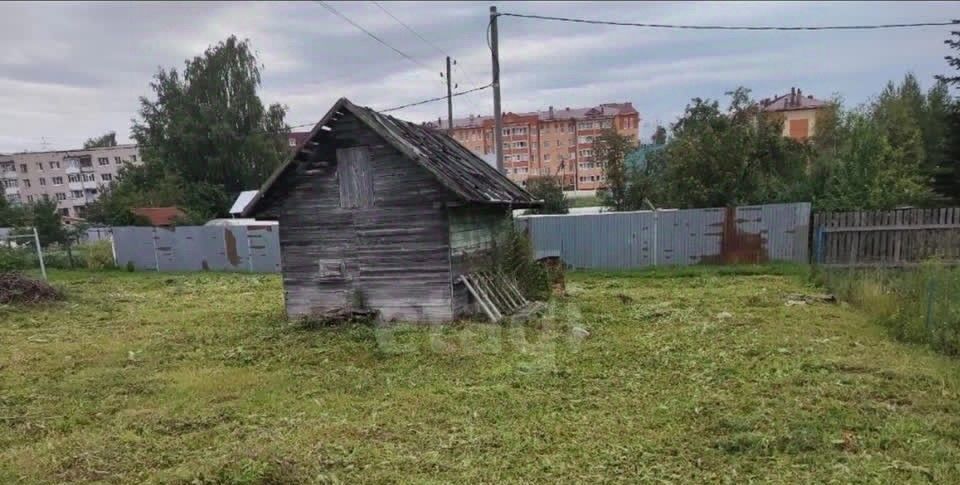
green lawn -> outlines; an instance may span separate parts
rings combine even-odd
[[[790,294],[819,292],[788,270],[771,275],[757,269],[661,271],[646,273],[568,275],[568,293],[541,322],[516,329],[479,324],[377,331],[365,326],[307,329],[284,323],[278,277],[239,274],[51,273],[68,294],[67,302],[32,308],[0,307],[0,482],[182,482],[186,483],[395,482],[605,481],[732,482],[960,482],[960,361],[890,339],[884,330],[844,304],[785,305]],[[592,333],[583,339],[570,335],[574,324]]]

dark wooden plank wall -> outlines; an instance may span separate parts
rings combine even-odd
[[[960,208],[938,208],[934,209],[904,209],[888,211],[861,211],[822,213],[814,214],[812,260],[821,264],[851,267],[892,266],[909,266],[918,264],[929,258],[936,257],[949,262],[960,262]]]
[[[451,208],[449,212],[450,226],[451,260],[452,278],[454,282],[453,291],[453,309],[455,318],[462,318],[474,315],[479,311],[464,285],[456,282],[460,275],[481,269],[485,270],[491,245],[498,232],[511,223],[509,209],[494,207],[464,206]]]
[[[278,183],[288,185],[274,201],[265,201],[264,215],[274,214],[280,222],[281,251],[287,313],[293,316],[339,308],[362,299],[367,307],[377,309],[385,320],[437,322],[452,320],[452,311],[447,204],[457,199],[427,171],[403,155],[349,113],[332,124],[332,142],[324,144],[327,159],[336,160],[336,149],[366,146],[370,165],[360,161],[360,169],[369,168],[372,194],[360,182],[343,192],[357,198],[355,208],[342,208],[336,162],[314,173],[296,172],[285,175]],[[342,261],[343,275],[332,274],[337,261]],[[351,168],[353,178],[363,172],[355,166]],[[320,264],[325,264],[326,275],[321,273]],[[372,195],[373,202],[360,199]]]

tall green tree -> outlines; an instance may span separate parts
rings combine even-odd
[[[108,147],[113,147],[118,145],[115,132],[112,131],[100,136],[88,139],[84,143],[82,148],[86,149]]]
[[[855,110],[843,114],[839,120],[837,128],[838,145],[819,154],[816,175],[822,182],[812,195],[814,204],[818,209],[831,210],[856,210],[860,209],[877,210],[891,209],[899,205],[921,205],[931,201],[932,194],[921,169],[920,162],[911,150],[893,146],[883,125],[872,118],[868,110]]]
[[[538,199],[543,200],[544,204],[542,208],[532,209],[528,213],[535,214],[566,214],[569,212],[570,202],[566,197],[563,191],[562,182],[559,176],[544,176],[540,177],[534,177],[527,180],[526,187],[528,192]]]
[[[662,182],[666,187],[658,197],[658,205],[680,207],[708,207],[734,205],[781,200],[792,197],[803,186],[806,161],[804,148],[799,144],[782,136],[782,119],[761,114],[759,105],[751,99],[749,90],[742,87],[727,93],[731,101],[726,111],[720,111],[719,102],[694,98],[678,121],[673,126],[673,137],[662,154]]]
[[[667,141],[667,129],[661,125],[657,125],[655,130],[651,137],[651,142],[656,145],[664,145]]]
[[[945,117],[945,130],[944,151],[940,165],[935,178],[935,182],[938,192],[950,198],[956,203],[960,203],[960,100],[954,98],[948,102]],[[960,55],[950,55],[945,56],[948,66],[954,70],[947,74],[937,76],[938,81],[947,86],[955,88],[960,87]],[[954,51],[960,51],[960,31],[953,31],[950,38],[943,42]]]
[[[626,161],[626,156],[638,147],[633,140],[611,128],[603,131],[601,135],[595,138],[593,144],[593,159],[600,163],[603,171],[606,188],[597,192],[602,203],[616,211],[632,210],[632,204],[627,196],[628,180],[629,173]]]
[[[183,198],[179,201],[198,213],[226,214],[230,198],[241,191],[259,186],[288,154],[285,135],[290,131],[284,121],[286,109],[277,103],[265,108],[257,93],[261,83],[261,66],[249,42],[231,37],[207,49],[203,55],[186,61],[182,73],[174,68],[159,70],[150,84],[154,98],[141,97],[139,115],[132,125],[132,136],[139,145],[145,165],[155,166],[148,169],[152,174],[162,174],[165,181],[176,180],[183,183]]]

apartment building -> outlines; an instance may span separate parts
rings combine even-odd
[[[764,113],[782,117],[783,123],[783,136],[802,141],[813,136],[815,132],[816,116],[819,110],[827,106],[828,102],[815,98],[811,95],[804,96],[801,90],[797,88],[791,88],[790,93],[759,101]]]
[[[42,199],[56,200],[58,209],[63,216],[79,218],[83,217],[85,206],[96,199],[103,188],[116,178],[120,168],[125,162],[140,163],[139,153],[136,145],[129,144],[112,147],[62,151],[30,152],[0,155],[0,178],[3,182],[4,194],[8,201],[15,204],[36,202]]]
[[[607,103],[592,107],[555,109],[551,106],[547,110],[524,113],[514,113],[508,112],[503,115],[503,142],[504,164],[508,177],[523,185],[528,177],[547,175],[561,176],[566,188],[574,190],[594,190],[604,186],[602,165],[593,159],[593,139],[607,129],[612,128],[636,141],[639,137],[640,115],[630,102],[619,103]],[[495,155],[493,131],[495,123],[493,116],[471,116],[453,120],[452,136],[470,150],[485,158]],[[447,127],[446,120],[428,124],[442,130]]]

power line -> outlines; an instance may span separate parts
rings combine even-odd
[[[398,23],[411,33],[427,44],[434,48],[439,53],[443,55],[452,56],[434,43],[425,38],[411,27],[399,19],[384,7],[378,1],[371,0],[372,3]]]
[[[454,56],[435,43],[429,40],[389,11],[379,2],[375,0],[370,0],[373,4],[412,34],[431,47],[438,53],[454,58],[454,68],[457,69],[459,68]],[[460,70],[461,73],[469,84],[478,85],[479,83],[475,82],[472,77],[468,76]],[[469,103],[475,108],[479,107],[469,98],[467,98]]]
[[[318,0],[318,3],[327,9],[332,13],[336,15],[363,32],[367,35],[404,58],[418,65],[427,69],[431,69],[430,68],[416,59],[391,45],[379,37],[358,24],[322,0]]]
[[[376,110],[380,113],[384,113],[424,104],[447,99],[447,96],[442,96],[433,98],[403,105],[382,110]],[[456,97],[464,95],[491,87],[493,83],[460,92],[454,93],[453,92],[452,97]]]
[[[735,26],[664,24],[624,22],[585,19],[501,12],[498,16],[507,16],[540,20],[570,22],[576,23],[627,26],[646,28],[704,30],[731,30],[754,31],[809,31],[832,30],[868,30],[957,25],[960,21],[904,23],[892,24],[858,25],[812,26]]]

